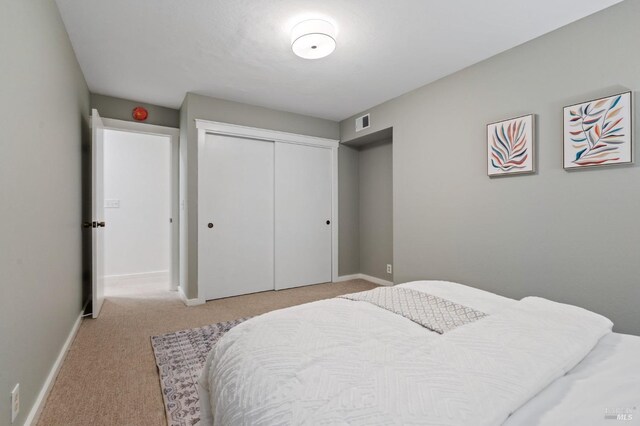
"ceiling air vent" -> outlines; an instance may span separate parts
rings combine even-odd
[[[370,114],[366,114],[366,115],[356,118],[355,123],[355,131],[358,132],[362,130],[366,129],[370,127]]]

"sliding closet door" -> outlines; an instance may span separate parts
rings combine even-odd
[[[274,143],[270,142],[219,135],[207,134],[198,166],[200,176],[199,185],[199,245],[198,264],[200,288],[205,290],[204,298],[211,299],[274,289]]]
[[[275,288],[282,289],[332,281],[332,158],[330,149],[283,143],[275,143],[275,163]]]

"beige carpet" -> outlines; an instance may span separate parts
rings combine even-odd
[[[120,426],[165,425],[166,421],[156,366],[150,342],[150,336],[260,314],[273,310],[348,293],[372,289],[375,285],[363,280],[353,280],[340,283],[323,284],[293,289],[260,293],[212,301],[200,306],[188,308],[178,299],[176,292],[165,291],[163,286],[146,283],[138,288],[110,288],[99,319],[87,319],[83,321],[53,387],[37,425],[116,425]]]

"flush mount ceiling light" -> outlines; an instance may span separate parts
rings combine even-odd
[[[298,56],[305,59],[317,59],[325,57],[332,53],[336,49],[335,32],[335,28],[330,22],[319,19],[309,19],[301,22],[294,26],[291,33],[291,44],[293,52]]]

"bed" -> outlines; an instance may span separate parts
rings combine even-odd
[[[310,303],[264,314],[236,326],[218,342],[208,357],[199,385],[203,424],[229,425],[316,424],[339,424],[538,425],[613,424],[612,420],[640,425],[640,337],[612,333],[610,320],[586,310],[537,298],[526,298],[518,301],[459,284],[440,281],[418,281],[395,286],[396,291],[444,301],[459,314],[461,307],[465,309],[463,322],[444,331],[401,314],[367,301],[338,298]],[[469,310],[480,315],[469,320]]]

